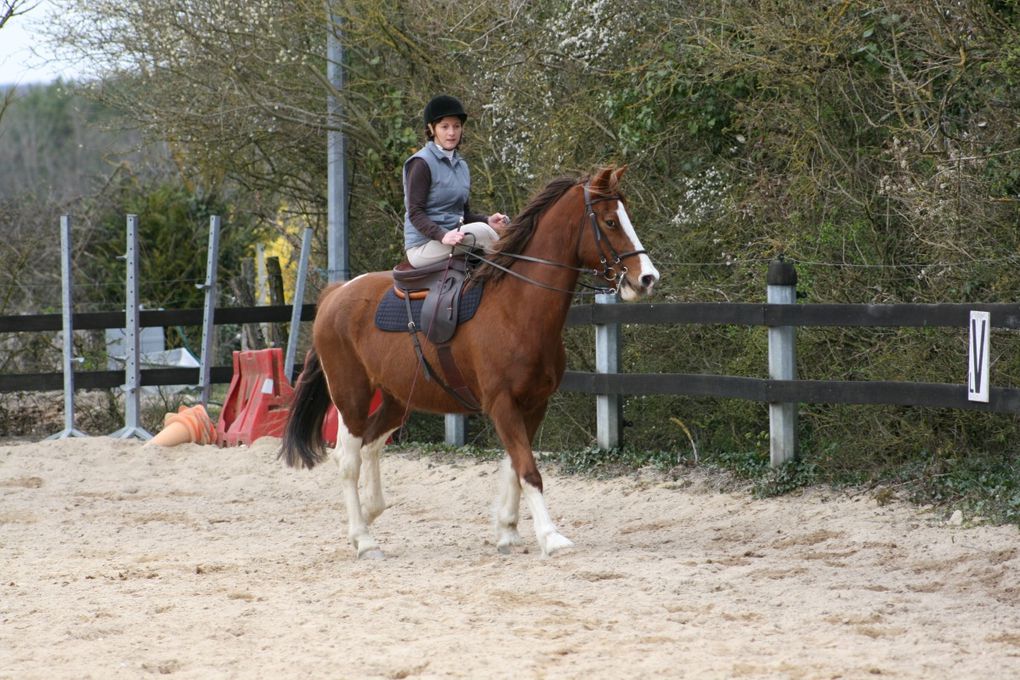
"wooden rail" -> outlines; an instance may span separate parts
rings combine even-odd
[[[567,371],[560,390],[597,395],[619,410],[619,395],[681,395],[752,400],[772,405],[786,403],[882,404],[978,410],[1005,413],[1020,413],[1020,389],[991,387],[988,402],[969,401],[965,384],[859,381],[785,380],[720,375],[615,373],[615,364],[604,356],[611,371],[592,373]],[[629,324],[730,325],[776,327],[927,327],[967,328],[970,311],[989,311],[993,328],[1020,330],[1020,304],[858,304],[640,303],[632,304],[591,304],[574,306],[568,314],[567,326],[594,325],[597,329]],[[216,325],[290,321],[293,310],[288,305],[216,309]],[[0,392],[57,390],[62,388],[62,373],[0,375]],[[0,333],[61,331],[61,314],[26,316],[0,316]],[[202,323],[203,309],[140,312],[142,327],[194,326]],[[141,385],[198,384],[198,368],[151,368],[141,370]],[[75,313],[72,324],[77,331],[124,327],[123,312]],[[82,389],[112,388],[124,384],[124,371],[75,371],[75,385]],[[214,385],[231,381],[232,367],[212,367],[210,379]],[[299,319],[306,321],[314,319],[315,305],[303,305]],[[598,351],[620,352],[618,346]],[[599,337],[618,338],[612,332]]]
[[[291,320],[292,308],[288,305],[226,308],[216,309],[215,325],[271,322],[287,322]],[[63,389],[63,373],[12,374],[0,375],[0,393],[22,391],[47,391]],[[62,330],[62,314],[47,314],[43,315],[26,315],[0,316],[0,333],[21,332],[45,332]],[[203,308],[179,310],[144,310],[140,312],[140,324],[145,327],[200,326],[203,321]],[[199,368],[150,368],[141,370],[141,386],[181,385],[199,385]],[[124,384],[124,370],[74,371],[75,387],[83,389],[98,389],[118,387]],[[124,327],[125,317],[123,312],[95,312],[73,314],[73,326],[75,330],[99,330]],[[232,365],[211,368],[210,381],[214,384],[229,383],[233,372]],[[302,305],[300,319],[305,322],[314,319],[315,304]]]
[[[1020,413],[1020,389],[991,387],[989,403],[968,401],[966,384],[859,381],[776,380],[742,377],[695,374],[610,374],[567,371],[560,390],[592,394],[643,395],[680,395],[734,398],[763,402],[785,402],[905,405]],[[780,305],[737,303],[696,303],[650,304],[576,305],[568,314],[568,325],[633,324],[657,324],[822,327],[947,327],[966,328],[970,311],[989,311],[993,328],[1020,329],[1020,304],[822,304]]]
[[[697,374],[637,374],[566,372],[560,390],[592,394],[638,395],[682,395],[745,399],[762,402],[793,401],[812,403],[880,404],[976,409],[1003,412],[1020,412],[1020,389],[992,388],[989,404],[967,401],[966,385],[956,384],[873,381],[781,381],[744,377]],[[570,309],[566,325],[654,324],[771,326],[914,327],[966,327],[970,310],[990,311],[993,328],[1020,329],[1020,304],[895,304],[891,305],[845,304],[777,305],[741,303],[634,303],[610,305],[579,304]],[[292,308],[284,305],[216,309],[216,325],[290,321]],[[62,373],[0,374],[0,392],[57,390],[62,387]],[[0,333],[61,331],[61,314],[0,316]],[[145,327],[201,325],[202,309],[141,311],[141,324]],[[198,368],[163,368],[142,370],[142,385],[197,384]],[[123,312],[75,313],[75,330],[95,330],[124,327]],[[123,371],[76,371],[75,384],[82,389],[111,388],[123,384]],[[231,366],[212,368],[212,383],[228,383],[231,376]],[[300,320],[314,320],[315,305],[303,305]]]

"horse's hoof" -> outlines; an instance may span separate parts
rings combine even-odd
[[[513,552],[513,547],[521,544],[521,539],[518,533],[515,529],[509,529],[499,533],[501,534],[497,542],[497,550],[499,554],[509,554]]]
[[[543,554],[546,556],[551,556],[562,550],[574,547],[574,543],[560,534],[555,532],[546,536],[543,545]]]
[[[385,556],[381,549],[377,548],[370,548],[358,553],[358,560],[382,560]]]

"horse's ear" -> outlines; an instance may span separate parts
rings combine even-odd
[[[595,176],[591,181],[591,188],[598,193],[607,194],[612,193],[613,167],[603,167],[598,170]]]
[[[625,164],[617,168],[612,174],[611,187],[615,190],[618,185],[621,178],[626,171],[629,166]]]

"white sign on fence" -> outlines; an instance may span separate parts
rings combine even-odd
[[[970,311],[969,336],[968,377],[968,400],[988,403],[989,397],[990,312]]]

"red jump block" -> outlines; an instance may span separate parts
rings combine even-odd
[[[335,406],[330,405],[325,415],[321,432],[324,442],[331,447],[335,447],[337,443],[337,439],[339,423],[339,414]],[[382,400],[382,393],[377,389],[372,398],[369,411],[370,415],[376,411],[381,406]],[[393,441],[391,436],[386,443]]]
[[[289,412],[293,389],[284,373],[283,351],[279,347],[263,350],[233,352],[233,375],[217,426],[217,444],[222,447],[228,446],[249,445],[263,436],[282,437]]]

